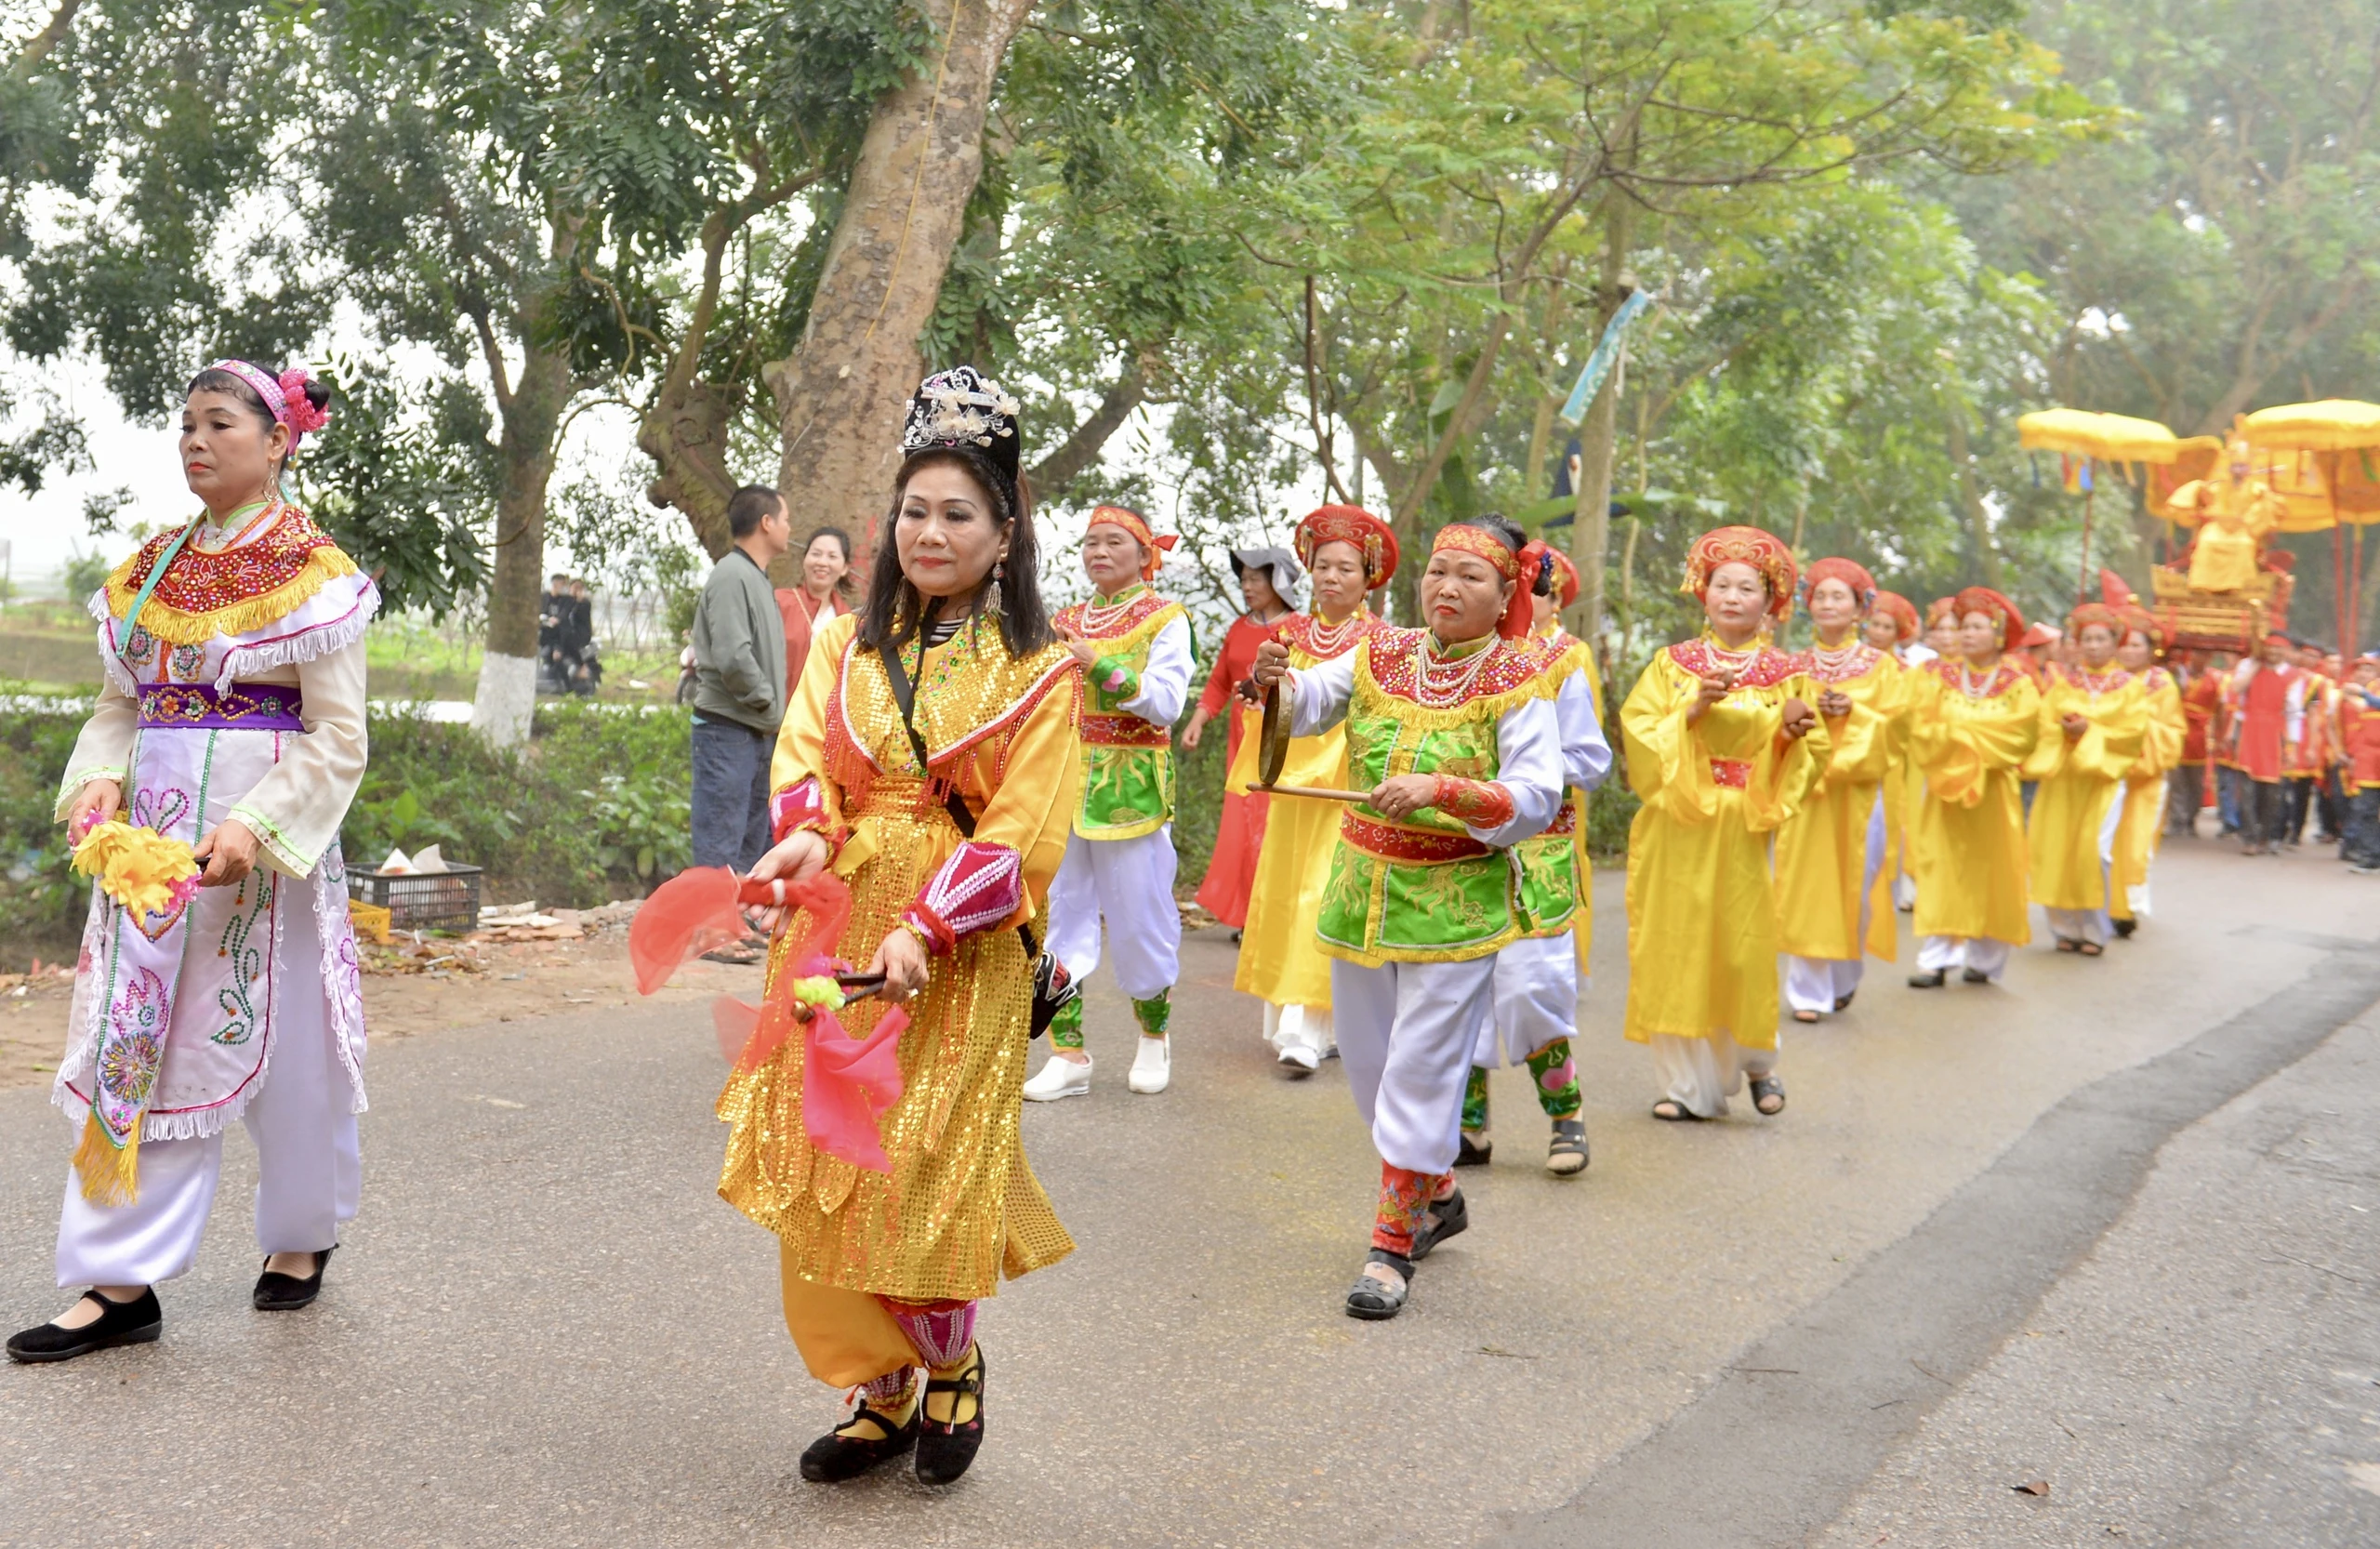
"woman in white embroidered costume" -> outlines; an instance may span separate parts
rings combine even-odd
[[[799,1039],[728,1081],[718,1113],[733,1125],[720,1194],[779,1238],[784,1316],[806,1365],[820,1380],[853,1389],[853,1411],[801,1456],[805,1479],[845,1481],[914,1449],[920,1481],[945,1484],[964,1474],[983,1438],[985,1357],[975,1340],[976,1304],[1007,1278],[1055,1263],[1074,1247],[1025,1159],[1019,1131],[1036,970],[1048,973],[1046,898],[1065,851],[1078,797],[1079,670],[1041,607],[1029,496],[1019,475],[1014,400],[963,365],[928,378],[910,406],[892,520],[892,552],[879,557],[864,612],[822,626],[781,733],[772,770],[774,846],[752,876],[800,881],[829,867],[849,880],[853,906],[834,955],[887,975],[887,999],[909,1001],[910,1024],[896,1039],[902,1091],[879,1121],[888,1172],[865,1171],[812,1145],[804,1122],[806,1046]],[[866,1000],[841,1014],[854,1038],[872,1035],[883,1005]],[[799,924],[779,936],[770,973],[783,973]]]
[[[114,571],[93,602],[106,684],[72,755],[57,804],[73,835],[114,816],[190,843],[204,869],[188,899],[139,916],[97,892],[84,940],[69,1039],[53,1094],[81,1132],[56,1245],[58,1284],[93,1288],[60,1319],[18,1333],[7,1348],[20,1361],[62,1360],[108,1345],[154,1341],[163,1324],[154,1287],[192,1264],[218,1181],[223,1127],[244,1120],[259,1152],[257,1235],[267,1260],[251,1299],[260,1311],[308,1305],[361,1191],[357,1128],[365,1037],[337,832],[366,763],[364,628],[377,605],[377,589],[328,536],[278,494],[280,470],[300,437],[324,424],[327,390],[298,370],[277,376],[232,360],[202,371],[188,390],[179,444],[187,484],[207,506],[204,518],[154,537]]]

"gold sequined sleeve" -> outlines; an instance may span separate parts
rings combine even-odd
[[[977,816],[976,841],[1012,848],[1019,855],[1025,887],[1025,914],[1037,912],[1064,856],[1078,796],[1081,747],[1075,727],[1081,681],[1080,672],[1070,670],[1049,685],[1011,738],[992,738],[975,752],[966,795]]]

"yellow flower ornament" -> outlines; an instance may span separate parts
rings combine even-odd
[[[167,913],[188,903],[197,891],[200,869],[189,844],[148,827],[133,826],[117,817],[91,827],[74,844],[72,865],[76,871],[95,879],[99,889],[130,913],[140,917]]]

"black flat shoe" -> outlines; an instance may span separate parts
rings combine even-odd
[[[1840,1013],[1849,1008],[1853,1002],[1857,992],[1853,992],[1844,994],[1837,999],[1834,1005],[1834,1011]]]
[[[1467,1204],[1460,1188],[1445,1200],[1434,1201],[1427,1207],[1427,1213],[1421,1225],[1415,1231],[1410,1259],[1417,1263],[1445,1240],[1468,1229]]]
[[[1991,982],[1991,975],[1979,970],[1970,968],[1963,971],[1963,981],[1971,985],[1985,985]]]
[[[1908,979],[1909,986],[1922,989],[1942,987],[1947,980],[1945,971],[1937,970],[1911,974]]]
[[[799,1463],[801,1476],[809,1482],[840,1483],[858,1476],[882,1463],[906,1454],[918,1442],[921,1403],[913,1408],[907,1420],[897,1424],[885,1413],[861,1404],[840,1427],[817,1439],[805,1450]],[[873,1422],[881,1434],[874,1437],[845,1434],[847,1429],[865,1420]]]
[[[2118,919],[2111,921],[2116,936],[2127,939],[2133,936],[2138,924],[2136,919]]]
[[[1348,1316],[1364,1320],[1386,1320],[1395,1317],[1409,1298],[1413,1262],[1376,1247],[1368,1253],[1367,1264],[1379,1263],[1397,1271],[1403,1278],[1403,1284],[1395,1288],[1361,1271],[1347,1295],[1344,1307]]]
[[[1459,1168],[1488,1165],[1492,1156],[1492,1141],[1483,1136],[1475,1144],[1469,1132],[1459,1132],[1458,1155],[1453,1165]]]
[[[974,1348],[972,1363],[954,1379],[945,1380],[930,1375],[919,1405],[916,1474],[921,1484],[944,1485],[955,1482],[966,1473],[983,1441],[986,1362],[979,1343]],[[974,1414],[964,1422],[938,1423],[927,1417],[927,1408],[933,1394],[944,1393],[974,1397]],[[951,1412],[956,1416],[960,1405],[955,1397]]]
[[[114,1303],[94,1291],[86,1292],[84,1300],[97,1301],[102,1309],[101,1317],[80,1328],[67,1329],[49,1322],[22,1331],[7,1341],[7,1355],[16,1362],[29,1364],[63,1361],[109,1347],[157,1342],[162,1331],[162,1308],[153,1288],[144,1288],[139,1296],[127,1303]]]
[[[336,1250],[335,1246],[316,1252],[313,1274],[302,1278],[267,1269],[261,1274],[252,1292],[252,1304],[257,1310],[271,1312],[293,1311],[308,1306],[318,1297],[327,1262]]]

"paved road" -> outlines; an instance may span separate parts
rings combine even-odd
[[[754,1544],[1623,1542],[1633,1544],[2102,1542],[2370,1542],[2380,1466],[2373,1386],[2374,1033],[2353,1023],[2380,992],[2380,888],[2312,856],[2251,862],[2200,845],[2168,852],[2157,921],[2099,963],[2029,950],[2003,988],[1912,992],[1881,973],[1850,1015],[1788,1039],[1789,1115],[1681,1129],[1651,1122],[1648,1062],[1615,1034],[1623,968],[1616,877],[1600,878],[1597,975],[1581,1015],[1594,1167],[1569,1184],[1541,1174],[1525,1081],[1501,1077],[1500,1164],[1470,1181],[1475,1225],[1425,1265],[1413,1308],[1388,1326],[1356,1325],[1337,1310],[1368,1223],[1375,1168],[1337,1073],[1283,1080],[1258,1041],[1220,932],[1188,945],[1173,1092],[1145,1100],[1122,1091],[1130,1034],[1120,1002],[1093,994],[1094,1097],[1027,1112],[1028,1147],[1083,1251],[1007,1290],[985,1313],[994,1438],[965,1486],[939,1497],[895,1475],[831,1492],[802,1486],[792,1464],[834,1405],[801,1371],[776,1317],[773,1245],[710,1194],[721,1137],[707,1113],[721,1072],[706,1022],[681,1008],[568,1016],[406,1039],[375,1053],[365,1207],[316,1310],[276,1319],[249,1312],[243,1140],[199,1270],[168,1289],[165,1341],[53,1369],[0,1369],[0,1544]],[[31,1091],[0,1093],[0,1302],[25,1322],[55,1306],[46,1266],[68,1132]],[[1897,1342],[1933,1338],[1959,1361],[1866,1401],[1847,1398]],[[1835,1354],[1841,1372],[1752,1372],[1770,1347]],[[2043,1436],[2043,1393],[2073,1394]],[[2046,1502],[2007,1488],[2046,1476]]]

